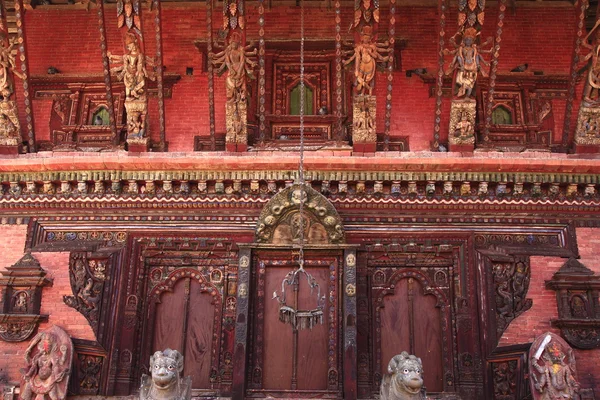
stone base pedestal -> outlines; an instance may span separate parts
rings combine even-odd
[[[464,100],[453,100],[451,107],[449,131],[449,151],[454,152],[473,152],[475,145],[475,132],[476,110],[476,101],[472,99]]]
[[[241,101],[237,102],[228,102],[226,105],[226,150],[232,152],[239,152],[246,151],[247,145],[247,106],[245,101]]]
[[[356,152],[375,152],[377,139],[376,128],[376,97],[365,95],[363,96],[354,96],[353,101],[353,121],[352,136],[353,150]]]
[[[248,147],[247,144],[237,143],[226,143],[225,148],[227,152],[246,152]]]
[[[0,145],[0,154],[5,155],[15,155],[19,154],[19,146],[17,145]]]
[[[597,152],[600,147],[600,107],[592,107],[582,104],[579,110],[574,140],[575,146],[575,151],[578,153],[590,153]]]
[[[127,147],[129,152],[148,152],[149,150],[149,141],[148,137],[143,139],[136,139],[132,140],[128,139],[127,143]]]

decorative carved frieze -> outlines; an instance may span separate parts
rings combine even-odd
[[[41,268],[40,264],[30,253],[26,253],[19,261],[5,270],[1,271],[0,286],[2,293],[0,321],[0,338],[5,341],[14,342],[27,340],[35,330],[40,322],[47,320],[48,315],[40,315],[42,288],[52,284],[52,280],[46,277],[46,272]]]
[[[546,288],[556,291],[558,310],[558,319],[552,320],[552,325],[561,329],[562,334],[570,345],[582,349],[588,349],[600,347],[600,276],[596,276],[592,271],[572,257],[554,274],[552,279],[545,282]]]

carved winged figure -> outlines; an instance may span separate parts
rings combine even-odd
[[[360,35],[361,39],[360,43],[355,44],[353,50],[344,52],[349,58],[344,61],[344,67],[354,62],[355,90],[357,95],[372,95],[373,83],[378,63],[390,62],[389,56],[382,55],[391,52],[388,41],[380,43],[378,42],[373,42],[373,28],[367,24],[361,30]]]
[[[443,54],[452,54],[454,57],[446,73],[448,75],[455,71],[454,85],[457,97],[469,98],[473,95],[473,91],[479,72],[484,78],[488,76],[487,70],[480,65],[484,64],[488,68],[490,64],[484,60],[481,54],[487,53],[491,53],[491,49],[487,50],[481,49],[490,44],[491,39],[488,39],[482,46],[476,44],[476,39],[479,34],[475,28],[467,28],[463,33],[460,45],[456,44],[455,37],[451,38],[450,41],[456,49],[452,50],[445,49]]]
[[[423,389],[423,383],[422,374],[423,372],[421,359],[413,355],[409,355],[406,351],[393,357],[388,364],[388,373],[383,377],[380,392],[380,400],[425,400],[426,396]]]

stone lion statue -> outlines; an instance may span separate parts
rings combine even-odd
[[[424,400],[426,397],[423,387],[422,371],[422,364],[421,359],[413,355],[409,355],[406,351],[393,357],[388,364],[388,373],[383,377],[381,385],[380,396],[380,400]]]
[[[165,349],[167,350],[155,352],[150,358],[150,368],[151,376],[143,374],[140,391],[140,400],[189,400],[191,397],[191,377],[181,378],[184,366],[184,358],[177,350]]]

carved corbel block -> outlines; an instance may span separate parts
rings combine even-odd
[[[453,100],[451,107],[449,133],[449,139],[450,151],[473,151],[475,143],[476,106],[476,100]]]
[[[553,326],[560,328],[562,334],[570,345],[580,349],[590,349],[600,347],[600,306],[599,302],[600,286],[600,276],[596,276],[592,271],[572,257],[556,272],[551,280],[545,282],[545,287],[556,291],[559,318],[551,321]]]
[[[30,253],[26,253],[19,261],[1,272],[0,285],[3,294],[0,306],[2,314],[0,314],[0,338],[5,341],[16,342],[27,340],[36,329],[39,323],[48,319],[48,315],[40,315],[42,288],[52,284],[52,280],[46,277],[46,272],[41,268],[39,262]]]

